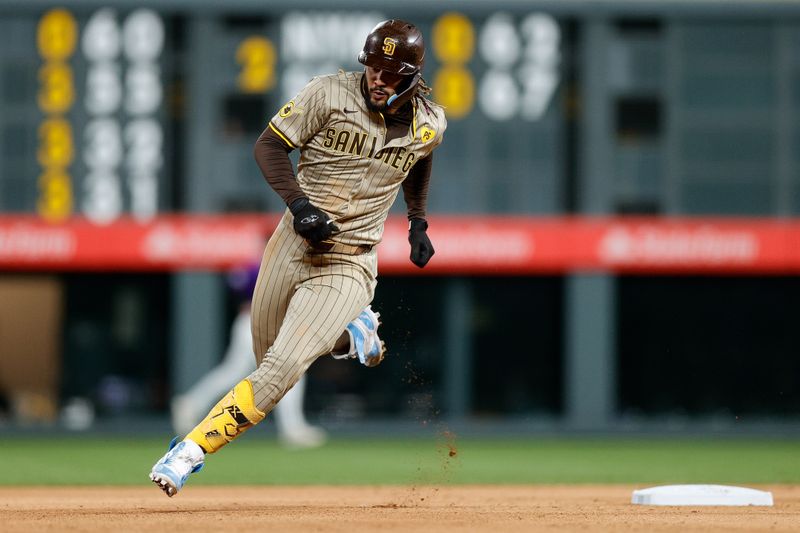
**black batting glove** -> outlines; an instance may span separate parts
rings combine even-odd
[[[409,241],[411,248],[410,259],[412,263],[421,268],[425,266],[434,254],[435,251],[427,234],[428,225],[426,220],[421,218],[412,218],[409,222]]]
[[[310,203],[309,199],[304,197],[292,202],[289,207],[290,211],[294,216],[293,227],[296,233],[303,237],[312,244],[316,244],[327,239],[334,233],[340,230],[333,222],[328,215],[317,207]]]

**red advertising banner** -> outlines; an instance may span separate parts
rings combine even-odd
[[[429,234],[437,252],[425,270],[418,269],[408,260],[407,223],[403,217],[391,217],[387,222],[383,241],[379,247],[379,269],[382,274],[515,275],[594,271],[653,274],[690,273],[729,274],[800,274],[800,219],[609,217],[505,217],[471,216],[431,216]],[[101,227],[79,218],[63,224],[49,224],[34,216],[0,215],[0,269],[42,271],[144,271],[221,270],[257,260],[280,215],[265,215],[165,215],[144,224],[128,218]]]
[[[82,219],[77,219],[61,224],[49,224],[34,216],[0,216],[0,268],[13,269],[105,271],[124,270],[157,271],[195,269],[219,270],[254,261],[261,255],[265,243],[278,221],[278,216],[245,216],[167,215],[145,224],[132,219],[121,219],[109,225],[97,225]]]

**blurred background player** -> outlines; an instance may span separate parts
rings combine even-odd
[[[256,357],[253,351],[251,327],[251,301],[257,278],[259,265],[254,264],[234,269],[228,274],[227,283],[238,304],[238,311],[230,330],[230,340],[221,362],[184,393],[174,397],[171,403],[171,417],[173,429],[178,435],[186,435],[203,417],[216,400],[236,383],[256,368]],[[327,439],[327,434],[322,428],[312,425],[307,421],[304,411],[304,401],[307,378],[305,374],[283,397],[274,410],[278,440],[287,448],[311,448],[323,445]]]

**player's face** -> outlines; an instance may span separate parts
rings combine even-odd
[[[367,66],[366,69],[366,76],[370,107],[374,110],[379,111],[383,110],[386,106],[387,100],[396,93],[397,88],[403,80],[405,76],[377,69]]]

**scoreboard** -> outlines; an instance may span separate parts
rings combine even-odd
[[[800,8],[744,2],[751,9],[727,12],[708,2],[501,2],[408,2],[389,11],[382,3],[360,10],[352,0],[333,7],[309,0],[264,4],[248,0],[219,4],[199,1],[195,10],[170,0],[144,8],[133,2],[69,2],[50,9],[40,2],[5,8],[0,24],[5,40],[0,55],[0,213],[34,214],[53,223],[76,217],[104,226],[126,216],[145,223],[167,213],[279,212],[285,206],[265,185],[252,157],[252,146],[272,115],[315,75],[362,68],[355,59],[374,23],[392,16],[411,20],[424,31],[427,53],[423,74],[435,100],[445,107],[449,125],[445,142],[436,151],[429,203],[431,213],[541,215],[604,213],[788,216],[800,212],[799,90],[800,84]]]
[[[216,12],[203,16],[179,10],[68,7],[24,11],[0,21],[0,26],[15,37],[13,45],[0,53],[3,96],[0,105],[4,157],[0,167],[0,213],[35,213],[51,223],[79,217],[104,226],[126,216],[145,222],[172,211],[226,211],[253,198],[263,199],[259,205],[273,211],[281,208],[264,185],[250,155],[253,143],[273,112],[315,75],[362,68],[355,59],[370,28],[391,15],[382,11],[295,10],[276,12]],[[449,123],[448,142],[438,151],[432,201],[439,210],[557,212],[563,168],[560,145],[565,122],[559,96],[566,52],[561,22],[549,14],[533,10],[518,15],[500,10],[477,16],[455,11],[432,14],[399,13],[420,26],[426,38],[427,54],[424,75],[436,101],[445,106]]]
[[[77,213],[98,224],[110,223],[126,212],[138,219],[146,220],[155,216],[166,203],[159,194],[165,187],[160,183],[165,177],[165,152],[164,84],[162,73],[165,37],[164,21],[156,12],[148,9],[135,10],[122,17],[109,8],[101,8],[80,19],[66,9],[51,9],[38,18],[36,30],[36,47],[41,62],[37,73],[38,87],[36,103],[42,116],[38,124],[36,158],[40,168],[37,180],[36,212],[47,220],[58,221]]]

